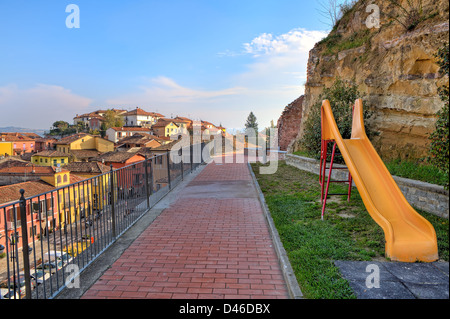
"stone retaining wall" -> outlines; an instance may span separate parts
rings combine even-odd
[[[444,218],[449,218],[449,193],[444,187],[424,182],[393,176],[394,179],[408,201],[413,207],[417,208]],[[286,154],[286,162],[287,164],[318,175],[319,173],[320,162],[314,159],[290,154]],[[348,170],[333,170],[332,179],[339,180],[344,180],[348,178]],[[338,167],[343,165],[334,164],[334,167]],[[328,171],[326,173],[328,176]]]

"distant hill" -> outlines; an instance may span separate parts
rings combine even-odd
[[[43,129],[33,129],[25,128],[10,126],[8,127],[0,127],[0,132],[22,132],[22,133],[26,132],[35,133],[43,137],[44,137],[44,133],[47,131]]]

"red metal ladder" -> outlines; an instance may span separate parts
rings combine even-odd
[[[348,195],[347,200],[350,201],[352,184],[352,177],[349,171],[348,180],[331,180],[332,172],[333,169],[348,169],[345,166],[341,167],[337,167],[333,168],[333,165],[336,154],[336,150],[337,144],[334,140],[326,140],[322,139],[321,142],[320,172],[319,177],[321,188],[321,199],[322,207],[321,218],[323,221],[326,205],[327,197],[333,195]],[[329,193],[329,187],[330,183],[348,183],[349,185],[347,193]],[[328,143],[334,143],[332,147],[332,154],[328,153]],[[330,154],[331,156],[329,167],[327,167],[327,159]],[[326,180],[326,170],[329,170],[328,177]],[[326,188],[324,187],[326,183]]]

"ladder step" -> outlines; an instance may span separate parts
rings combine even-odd
[[[348,193],[331,193],[327,194],[327,196],[336,195],[348,195]]]

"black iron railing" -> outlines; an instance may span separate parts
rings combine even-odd
[[[55,297],[65,287],[76,287],[77,276],[120,236],[138,220],[189,173],[196,169],[203,161],[193,154],[196,149],[203,150],[205,144],[188,146],[178,150],[176,156],[168,151],[122,168],[113,169],[109,172],[68,185],[28,198],[22,189],[19,201],[0,206],[0,279],[1,299],[17,299],[26,298],[47,299]]]

